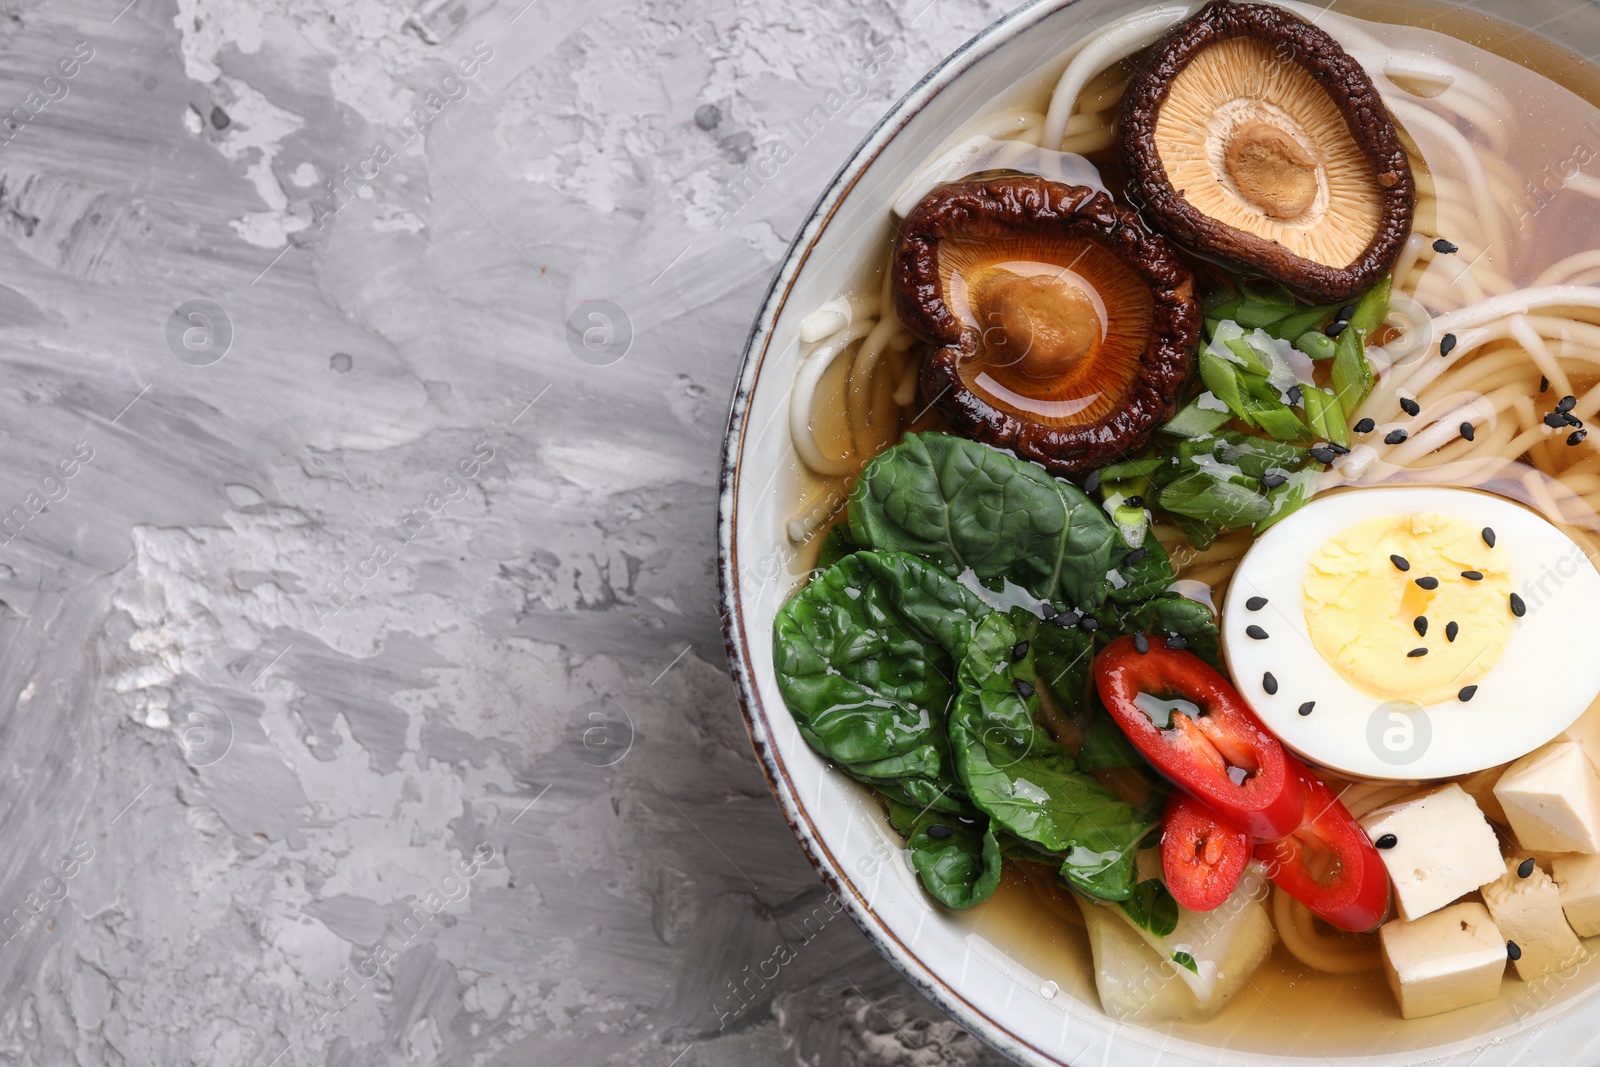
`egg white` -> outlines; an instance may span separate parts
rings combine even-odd
[[[1393,780],[1421,780],[1457,776],[1512,761],[1561,734],[1600,695],[1600,650],[1596,650],[1591,621],[1600,602],[1600,575],[1580,547],[1540,515],[1507,499],[1476,491],[1447,488],[1385,487],[1354,490],[1319,497],[1266,532],[1244,556],[1228,590],[1221,622],[1224,657],[1237,689],[1282,743],[1308,761],[1355,777]],[[1352,685],[1317,651],[1309,634],[1304,609],[1304,580],[1312,557],[1328,539],[1367,520],[1415,513],[1452,515],[1495,531],[1497,544],[1510,561],[1511,586],[1528,604],[1525,616],[1515,620],[1503,655],[1478,682],[1475,697],[1407,708],[1391,706]],[[1259,641],[1245,634],[1248,626],[1258,625],[1270,635]],[[1252,597],[1266,597],[1267,606],[1252,612],[1245,605]],[[1277,679],[1277,693],[1269,696],[1264,681],[1268,671]],[[1304,717],[1298,709],[1309,700],[1316,704]]]

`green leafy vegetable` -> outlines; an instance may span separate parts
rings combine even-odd
[[[1198,472],[1181,477],[1162,490],[1158,497],[1158,505],[1167,512],[1196,519],[1224,528],[1248,527],[1266,517],[1270,510],[1267,498],[1260,492]]]
[[[877,549],[909,552],[933,561],[952,578],[969,569],[986,585],[1006,578],[1043,599],[1093,607],[1099,605],[1118,534],[1098,506],[1070,483],[1054,478],[1039,467],[973,441],[937,433],[913,434],[869,463],[852,492],[850,510],[851,532],[859,543]]]
[[[1001,848],[987,818],[974,811],[957,818],[936,811],[922,810],[890,800],[888,804],[891,824],[906,838],[912,864],[924,888],[939,902],[952,909],[969,908],[988,899],[997,887],[1002,873]]]
[[[1153,532],[1147,531],[1140,549],[1127,554],[1113,569],[1108,599],[1115,604],[1128,604],[1165,593],[1176,579],[1169,555]],[[1128,555],[1136,557],[1134,562],[1127,562]]]
[[[1078,890],[1108,900],[1126,900],[1134,890],[1133,851],[1155,823],[1154,817],[1124,802],[1076,765],[1074,758],[1037,723],[1040,679],[1030,653],[1016,660],[1014,650],[1038,633],[1039,619],[1016,610],[1009,615],[994,613],[981,622],[959,670],[960,691],[949,720],[950,746],[959,777],[973,803],[1008,832],[1063,856],[1060,874]]]
[[[830,567],[846,556],[856,551],[859,547],[852,538],[847,523],[841,522],[830,529],[821,546],[817,567],[822,570]]]
[[[1164,883],[1157,879],[1145,879],[1136,884],[1132,893],[1120,906],[1126,915],[1139,927],[1158,937],[1167,937],[1176,931],[1180,915],[1178,904]]]
[[[1374,374],[1365,352],[1365,333],[1351,326],[1340,333],[1329,379],[1347,420],[1353,418],[1356,411],[1370,393],[1374,383]]]
[[[1144,633],[1152,635],[1179,636],[1186,640],[1190,650],[1220,670],[1220,645],[1215,614],[1204,604],[1177,594],[1168,594],[1134,604],[1114,614],[1108,609],[1100,613],[1102,629],[1114,633]]]
[[[1171,957],[1174,962],[1197,975],[1199,974],[1199,967],[1193,955],[1187,951],[1180,950],[1173,952]]]

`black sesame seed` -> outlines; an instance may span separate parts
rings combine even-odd
[[[1409,435],[1407,431],[1403,429],[1396,429],[1387,434],[1384,439],[1386,444],[1393,445],[1397,445],[1402,443],[1407,440]]]
[[[1534,858],[1530,857],[1521,862],[1517,868],[1517,873],[1520,878],[1527,878],[1531,876],[1536,864]]]
[[[1484,577],[1483,573],[1475,570],[1462,571],[1462,577],[1470,581],[1482,581]]]
[[[1357,433],[1364,434],[1372,432],[1375,427],[1375,421],[1370,418],[1363,418],[1355,424],[1354,429]]]
[[[1439,580],[1431,576],[1427,576],[1415,580],[1417,585],[1424,590],[1431,591],[1437,589],[1439,585]]]
[[[1547,377],[1541,375],[1539,391],[1541,394],[1547,392],[1549,387],[1549,381]]]
[[[1428,655],[1429,650],[1424,647],[1411,649],[1407,654],[1407,658],[1420,658]]]
[[[1285,484],[1288,480],[1287,475],[1276,471],[1267,472],[1261,479],[1261,484],[1268,489],[1275,489]]]
[[[1339,456],[1350,455],[1351,449],[1335,442],[1330,442],[1327,447]]]
[[[1246,602],[1247,609],[1253,612],[1262,610],[1270,602],[1264,597],[1257,596],[1249,598]]]
[[[1335,318],[1348,322],[1352,318],[1355,312],[1355,305],[1347,305],[1340,308]]]
[[[1133,495],[1124,499],[1124,506],[1135,508],[1143,508],[1145,502],[1143,496],[1139,495]]]
[[[1263,628],[1258,625],[1253,624],[1246,627],[1246,634],[1251,638],[1255,640],[1264,640],[1268,639],[1269,635]]]
[[[1164,647],[1170,650],[1183,650],[1187,648],[1187,640],[1183,637],[1179,635],[1173,635],[1164,640]]]
[[[1448,641],[1452,643],[1455,641],[1459,633],[1459,626],[1457,622],[1452,621],[1447,624],[1445,632]]]
[[[1408,416],[1417,416],[1420,412],[1420,406],[1416,400],[1408,398],[1401,398],[1399,402],[1402,409]]]
[[[1335,320],[1325,328],[1324,333],[1331,338],[1336,338],[1348,327],[1348,321],[1341,321]]]
[[[1567,444],[1570,446],[1575,446],[1581,443],[1587,436],[1587,429],[1579,429],[1571,433],[1567,438]]]
[[[1138,653],[1142,655],[1147,654],[1150,647],[1148,639],[1143,633],[1134,635],[1134,645]]]
[[[1571,427],[1580,427],[1583,425],[1582,420],[1569,412],[1562,415],[1564,425]]]
[[[1571,411],[1576,407],[1577,399],[1574,395],[1567,395],[1560,399],[1556,406],[1555,410],[1560,413],[1566,413]]]
[[[1451,352],[1456,348],[1458,340],[1455,334],[1451,333],[1447,333],[1442,337],[1440,345],[1440,353],[1441,357],[1448,357]]]
[[[1337,458],[1336,454],[1330,448],[1324,447],[1314,447],[1309,450],[1309,454],[1313,460],[1319,463],[1326,464],[1331,464]]]
[[[936,823],[929,826],[926,831],[927,836],[935,840],[942,840],[949,837],[954,833],[950,826],[940,823]]]
[[[1506,941],[1507,957],[1514,962],[1520,960],[1522,955],[1522,951],[1515,941]]]
[[[1418,616],[1413,622],[1413,626],[1420,637],[1426,637],[1429,626],[1428,619],[1424,616]]]
[[[1047,602],[1041,605],[1041,613],[1044,618],[1048,619],[1052,619],[1056,617],[1058,613],[1056,608],[1050,603]]]
[[[1496,544],[1496,535],[1492,528],[1485,527],[1481,532],[1482,539],[1488,547],[1494,548]]]
[[[1432,246],[1435,251],[1440,254],[1454,254],[1459,251],[1459,247],[1453,243],[1443,238],[1439,238],[1434,241]]]
[[[1101,483],[1101,473],[1098,469],[1090,473],[1086,478],[1083,484],[1083,490],[1087,493],[1093,493],[1097,491]]]
[[[1123,565],[1135,565],[1143,561],[1148,555],[1148,550],[1142,547],[1133,550],[1124,557]]]
[[[1091,616],[1084,616],[1078,624],[1081,630],[1092,633],[1099,629],[1099,622]]]
[[[1460,426],[1460,436],[1464,439],[1470,442],[1474,440],[1475,436],[1475,430],[1472,423],[1468,422],[1463,422]]]
[[[1313,712],[1315,705],[1315,701],[1308,701],[1299,706],[1298,714],[1303,717],[1308,716]]]
[[[1458,693],[1458,699],[1463,702],[1467,702],[1473,699],[1478,689],[1478,685],[1470,685],[1461,689]]]
[[[1513,615],[1519,618],[1525,616],[1527,608],[1524,601],[1518,594],[1512,593],[1509,598],[1510,602],[1510,607]]]
[[[1395,568],[1402,572],[1407,572],[1410,568],[1410,562],[1404,557],[1397,554],[1391,554],[1390,559]]]
[[[1376,839],[1374,843],[1376,848],[1386,850],[1396,847],[1398,843],[1398,839],[1396,835],[1392,833],[1385,833]]]
[[[1543,422],[1547,427],[1560,429],[1566,425],[1565,420],[1560,413],[1547,413],[1543,418]]]
[[[1015,644],[1011,651],[1012,660],[1022,660],[1028,653],[1029,647],[1029,642],[1022,641]]]
[[[1284,396],[1286,401],[1290,406],[1299,407],[1303,405],[1303,394],[1301,386],[1297,384],[1285,392]]]
[[[1270,672],[1264,673],[1262,682],[1263,688],[1268,695],[1275,695],[1278,691],[1278,683],[1274,675]]]
[[[1018,694],[1025,699],[1033,696],[1035,692],[1034,686],[1025,680],[1018,679],[1013,683]]]

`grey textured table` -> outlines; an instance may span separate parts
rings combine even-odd
[[[744,1009],[726,984],[771,956],[786,917],[815,909],[824,893],[764,788],[723,669],[713,570],[717,452],[740,348],[770,273],[809,203],[873,120],[932,63],[1011,5],[967,0],[744,2],[505,0],[56,0],[8,4],[0,24],[0,230],[0,441],[0,753],[0,1063],[57,1064],[903,1064],[997,1062],[894,975],[847,920],[834,921]],[[802,142],[789,125],[837,91],[842,99]]]

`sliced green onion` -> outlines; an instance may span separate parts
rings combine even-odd
[[[1347,419],[1336,396],[1319,388],[1309,386],[1302,389],[1307,424],[1314,434],[1342,446],[1348,446],[1350,442]]]
[[[1392,288],[1392,278],[1387,276],[1358,301],[1350,319],[1348,329],[1361,331],[1365,336],[1371,336],[1383,325],[1388,312]]]
[[[1167,423],[1162,428],[1162,432],[1174,436],[1188,438],[1198,438],[1210,435],[1231,419],[1232,415],[1225,404],[1209,391],[1192,401]]]
[[[1324,360],[1334,358],[1337,352],[1337,342],[1320,330],[1313,330],[1300,334],[1293,343],[1297,349],[1314,360]]]
[[[1156,472],[1166,462],[1160,457],[1149,457],[1109,465],[1101,470],[1102,484],[1116,483],[1133,479],[1147,477]]]
[[[1312,435],[1294,410],[1276,400],[1258,400],[1253,403],[1247,402],[1250,417],[1260,428],[1278,441],[1292,441],[1304,439]]]
[[[1289,315],[1266,327],[1267,332],[1276,338],[1292,342],[1307,332],[1318,331],[1330,321],[1339,308],[1332,306],[1322,305],[1309,307]]]
[[[1269,491],[1269,512],[1257,525],[1254,532],[1259,535],[1307,503],[1315,494],[1320,472],[1312,467],[1289,475],[1289,480],[1277,488]]]
[[[1269,514],[1270,506],[1267,497],[1249,488],[1218,480],[1199,472],[1181,477],[1161,491],[1158,502],[1161,508],[1171,514],[1185,516],[1225,528],[1240,528],[1254,525]]]
[[[1244,390],[1241,372],[1236,364],[1218,354],[1213,346],[1202,351],[1199,358],[1201,377],[1208,390],[1221,401],[1236,415],[1245,417]]]
[[[1365,333],[1351,326],[1340,334],[1330,377],[1332,385],[1347,419],[1351,419],[1369,394],[1374,384],[1374,375],[1365,353]]]

